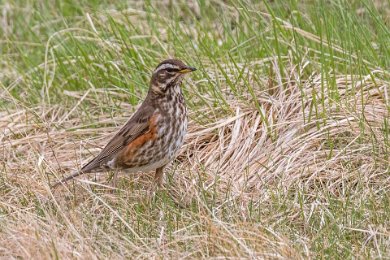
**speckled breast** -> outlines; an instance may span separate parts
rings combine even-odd
[[[152,170],[164,166],[174,159],[183,144],[185,136],[187,132],[187,110],[180,88],[177,94],[177,91],[170,100],[162,100],[159,108],[156,112],[156,137],[152,140],[148,141],[134,153],[131,159],[126,162],[126,166],[131,172],[138,171],[145,171]]]

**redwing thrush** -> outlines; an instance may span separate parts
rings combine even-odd
[[[156,170],[155,175],[155,180],[160,186],[162,181],[164,167],[173,159],[182,145],[187,129],[187,110],[181,90],[181,83],[185,74],[196,70],[195,68],[185,65],[181,60],[169,59],[160,63],[153,72],[148,93],[144,101],[140,107],[129,120],[115,135],[98,155],[88,163],[79,171],[55,184],[54,187],[85,173],[104,171],[111,169],[126,169],[127,172],[134,172]]]

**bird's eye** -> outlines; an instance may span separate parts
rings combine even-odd
[[[173,68],[169,68],[165,70],[170,73],[175,72],[179,71],[178,70],[178,69]]]

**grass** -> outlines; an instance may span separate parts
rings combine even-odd
[[[0,197],[0,256],[7,258],[235,258],[390,258],[390,236],[389,97],[390,87],[390,4],[385,1],[356,0],[352,1],[222,1],[214,0],[184,1],[27,1],[7,0],[0,3]],[[183,88],[190,111],[190,130],[181,153],[169,169],[164,188],[151,194],[152,173],[122,175],[116,189],[109,188],[110,174],[88,176],[57,191],[50,190],[49,184],[77,169],[100,151],[115,130],[126,121],[146,94],[151,71],[163,58],[177,57],[198,68],[185,83]]]

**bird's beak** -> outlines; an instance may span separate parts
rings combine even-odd
[[[186,67],[178,72],[180,72],[180,73],[184,74],[198,70],[196,68],[187,66],[188,67]]]

